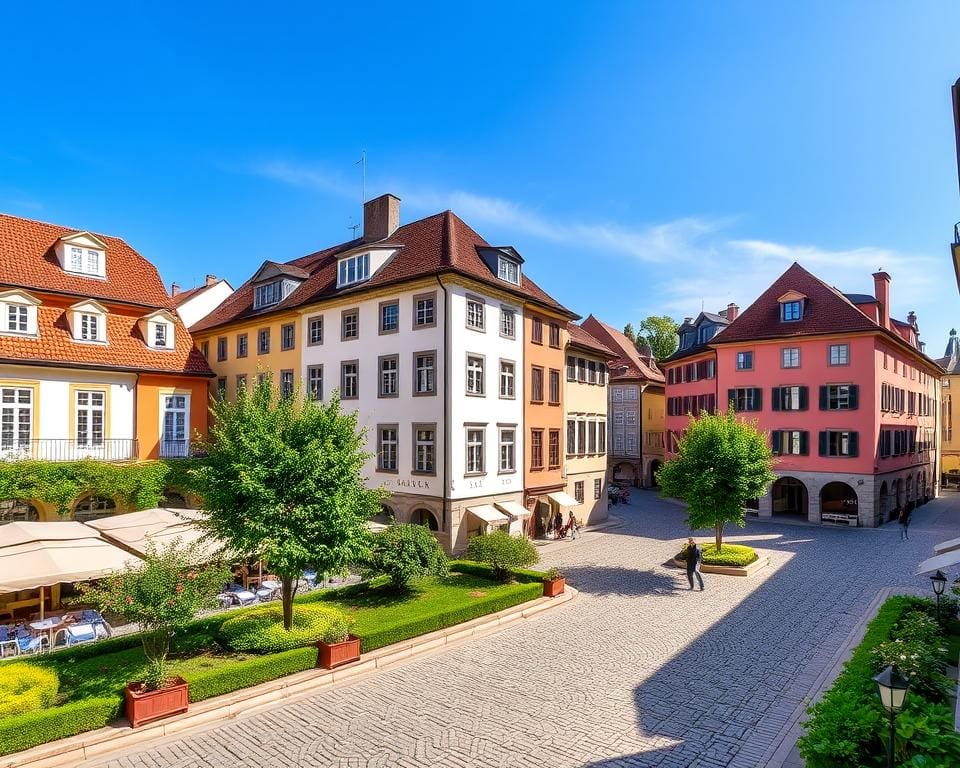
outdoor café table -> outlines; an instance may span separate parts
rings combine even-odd
[[[56,630],[59,629],[63,621],[63,617],[54,617],[41,620],[30,622],[29,626],[33,629],[39,632],[46,632],[49,645],[48,647],[52,648],[53,640],[53,636]]]

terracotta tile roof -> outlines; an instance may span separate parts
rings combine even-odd
[[[572,318],[577,316],[548,295],[524,274],[518,288],[496,278],[479,255],[478,248],[490,245],[450,210],[399,227],[386,241],[365,244],[361,239],[352,240],[290,261],[286,265],[302,269],[310,276],[284,300],[265,311],[253,311],[253,285],[249,280],[240,287],[219,307],[191,327],[192,332],[202,331],[233,322],[272,314],[339,296],[359,294],[371,289],[438,274],[458,274],[479,280],[507,292],[565,314]],[[336,289],[337,256],[365,245],[373,248],[394,245],[400,248],[368,281],[343,289]]]
[[[567,329],[570,339],[570,343],[599,353],[606,356],[610,359],[617,357],[617,354],[582,327],[573,322],[568,322]]]
[[[104,300],[111,300],[158,308],[170,308],[172,304],[156,268],[121,239],[97,233],[91,233],[106,243],[106,280],[71,275],[60,267],[54,251],[55,244],[64,235],[85,231],[72,228],[0,214],[0,283],[29,289],[49,291]]]
[[[583,321],[582,326],[592,335],[609,347],[618,356],[608,363],[612,380],[638,378],[658,383],[664,383],[665,379],[663,374],[659,369],[654,361],[648,361],[641,357],[633,343],[620,331],[600,321],[591,314]],[[618,373],[617,368],[626,368]]]

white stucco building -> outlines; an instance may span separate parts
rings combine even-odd
[[[203,285],[189,289],[183,290],[175,282],[171,288],[171,299],[184,325],[188,328],[211,313],[225,301],[233,292],[232,286],[224,279],[219,279],[214,275],[207,274]]]

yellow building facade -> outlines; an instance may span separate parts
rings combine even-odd
[[[955,475],[955,481],[960,483],[960,424],[955,423],[955,415],[953,399],[955,394],[960,399],[960,344],[956,330],[951,330],[944,357],[936,361],[946,371],[941,380],[941,461],[940,472],[950,478]]]

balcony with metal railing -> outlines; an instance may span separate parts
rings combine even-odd
[[[97,441],[80,441],[76,439],[54,439],[8,440],[0,439],[0,460],[7,461],[37,460],[58,462],[86,460],[103,461],[123,461],[138,459],[138,443],[136,439],[104,439]]]
[[[188,458],[191,454],[190,440],[172,440],[162,439],[160,442],[160,458]]]

